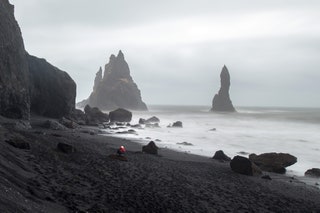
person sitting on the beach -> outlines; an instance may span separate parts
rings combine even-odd
[[[126,151],[127,150],[123,147],[125,146],[119,146],[121,147],[117,150],[117,154],[120,156],[122,156]]]

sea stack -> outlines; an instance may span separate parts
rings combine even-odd
[[[102,68],[100,68],[96,75],[94,82],[93,90],[89,98],[79,103],[78,102],[78,107],[83,107],[88,104],[92,107],[97,107],[102,110],[114,110],[118,108],[122,108],[132,110],[147,110],[147,106],[142,100],[140,91],[135,83],[131,77],[129,67],[127,63],[124,58],[122,51],[120,50],[117,56],[111,54],[109,61],[110,62],[105,65],[103,77],[102,74]]]
[[[211,111],[231,112],[235,112],[235,108],[234,108],[231,100],[230,99],[229,93],[230,83],[230,75],[228,70],[226,66],[224,64],[224,68],[223,66],[220,76],[221,80],[221,86],[219,91],[218,94],[215,95],[212,102],[212,107]]]

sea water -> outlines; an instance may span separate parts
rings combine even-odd
[[[146,119],[156,115],[160,120],[160,128],[150,128],[136,129],[136,134],[121,135],[120,137],[127,137],[143,144],[146,144],[152,140],[160,147],[164,147],[178,151],[196,154],[209,157],[212,157],[217,150],[222,150],[230,157],[237,155],[247,156],[252,153],[260,154],[270,152],[277,152],[288,153],[297,157],[298,161],[297,163],[287,168],[287,173],[302,176],[306,170],[320,167],[320,109],[316,108],[277,108],[255,107],[237,107],[237,112],[233,113],[218,113],[210,112],[210,106],[150,106],[148,112],[133,112],[133,118],[131,124],[137,124],[140,118]],[[168,128],[174,121],[181,121],[183,124],[183,128]],[[182,145],[178,143],[188,142],[193,145]]]

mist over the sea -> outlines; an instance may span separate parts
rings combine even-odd
[[[298,158],[298,162],[292,166],[288,167],[288,172],[297,175],[302,176],[307,169],[319,167],[320,163],[318,156],[320,149],[320,137],[319,133],[320,115],[320,109],[312,108],[274,108],[268,107],[237,107],[237,113],[215,113],[209,112],[210,106],[150,106],[149,112],[134,112],[132,124],[138,123],[139,118],[148,118],[152,116],[157,116],[160,120],[160,128],[146,128],[142,130],[137,130],[138,135],[127,135],[126,137],[137,139],[137,142],[146,143],[153,139],[159,147],[164,147],[184,152],[212,157],[217,150],[222,150],[231,157],[239,154],[246,156],[252,153],[259,154],[269,152],[277,152],[290,153]],[[183,128],[168,128],[166,127],[176,121],[183,121]],[[176,144],[184,142],[190,143],[193,145],[186,145]]]

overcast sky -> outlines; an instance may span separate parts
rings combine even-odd
[[[142,97],[147,104],[204,105],[211,105],[214,94],[218,92],[220,85],[220,73],[224,64],[228,67],[231,77],[230,96],[235,106],[285,106],[320,107],[320,1],[316,0],[271,0],[267,1],[245,0],[222,1],[214,0],[165,0],[159,1],[141,0],[9,0],[15,7],[15,16],[21,28],[26,49],[31,54],[45,59],[62,70],[67,71],[77,84],[77,101],[87,98],[92,90],[94,77],[99,68],[107,63],[111,54],[116,54],[121,48],[130,67],[132,76],[141,91]]]

